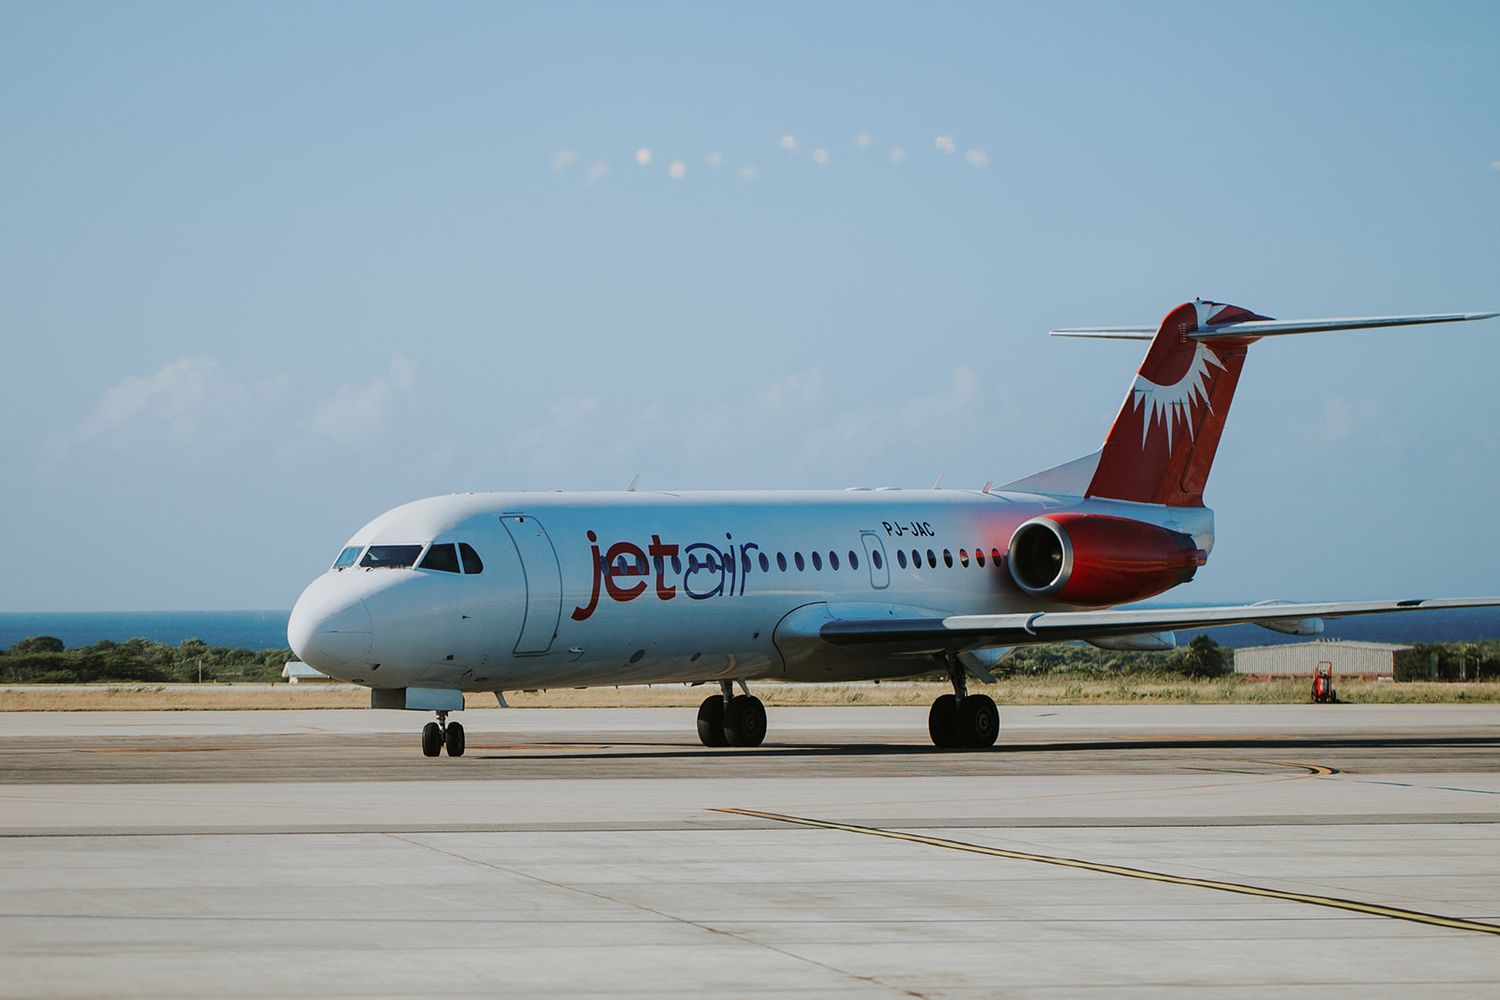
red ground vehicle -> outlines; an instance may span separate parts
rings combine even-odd
[[[1333,681],[1333,669],[1330,661],[1321,661],[1316,665],[1312,688],[1313,702],[1318,703],[1335,703],[1337,699]]]

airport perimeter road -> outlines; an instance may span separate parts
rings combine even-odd
[[[989,752],[939,752],[925,745],[925,711],[905,708],[775,709],[766,747],[707,751],[690,736],[693,712],[679,709],[468,711],[465,758],[421,758],[417,714],[348,712],[0,714],[0,996],[237,997],[581,995],[604,996],[1251,996],[1273,987],[1304,996],[1494,996],[1500,984],[1500,709],[1492,706],[1163,706],[1006,709],[1001,746]]]

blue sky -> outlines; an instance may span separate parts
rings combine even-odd
[[[1487,4],[470,5],[8,3],[0,13],[0,325],[7,374],[0,398],[0,506],[9,571],[0,578],[0,607],[15,610],[285,607],[364,520],[408,498],[467,489],[621,488],[639,471],[645,488],[800,488],[1000,482],[1097,448],[1139,360],[1141,345],[1049,340],[1050,326],[1153,322],[1194,294],[1288,317],[1500,308],[1500,7]],[[1500,324],[1296,338],[1252,350],[1207,495],[1218,514],[1219,548],[1183,599],[1344,598],[1497,592]]]

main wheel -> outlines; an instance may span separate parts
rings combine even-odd
[[[465,737],[462,725],[456,722],[447,724],[445,739],[447,752],[450,757],[460,757],[464,754],[465,744]]]
[[[422,730],[422,747],[424,755],[428,757],[435,757],[440,755],[444,741],[441,729],[436,722],[428,722]]]
[[[721,747],[727,745],[724,723],[724,699],[718,695],[711,695],[699,707],[697,717],[697,727],[699,738],[703,745],[710,747]]]
[[[963,745],[967,747],[982,748],[993,746],[999,734],[1000,722],[998,710],[992,698],[982,694],[967,695],[958,708],[958,725]]]
[[[742,695],[732,698],[725,712],[724,725],[725,736],[730,746],[753,747],[761,745],[766,734],[767,720],[764,704],[757,698],[749,695]]]
[[[941,696],[934,701],[929,712],[929,731],[933,744],[940,748],[953,748],[961,745],[958,724],[958,705],[956,697],[951,694]]]

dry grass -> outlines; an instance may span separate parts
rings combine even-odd
[[[190,685],[45,685],[0,687],[0,711],[101,711],[105,710],[352,709],[369,707],[369,691],[347,685]],[[1310,681],[1254,681],[1234,677],[1209,680],[1132,676],[1098,678],[1062,675],[1006,680],[991,687],[977,686],[1003,705],[1172,703],[1185,704],[1308,703]],[[925,706],[948,689],[947,685],[926,681],[836,684],[755,684],[754,692],[772,706],[910,705]],[[516,708],[584,707],[695,707],[714,687],[673,685],[509,693],[507,703]],[[1351,703],[1500,703],[1500,683],[1388,683],[1347,680],[1338,683],[1340,700]],[[470,707],[493,706],[493,694],[468,694]]]

